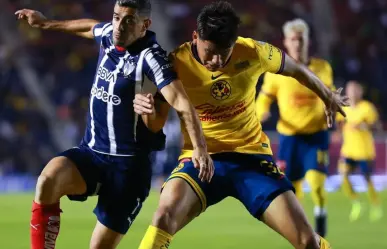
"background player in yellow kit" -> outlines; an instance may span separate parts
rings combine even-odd
[[[198,16],[197,29],[193,34],[193,41],[182,45],[172,53],[175,69],[198,113],[201,120],[208,148],[215,165],[215,173],[210,183],[203,182],[191,161],[193,147],[183,126],[182,129],[185,141],[179,165],[171,174],[162,191],[158,208],[152,222],[140,246],[141,249],[153,249],[168,248],[174,234],[207,208],[230,196],[240,200],[252,216],[260,220],[283,236],[296,248],[331,248],[327,242],[316,235],[307,220],[294,194],[292,185],[277,167],[273,159],[269,139],[262,131],[255,109],[255,92],[257,79],[264,72],[280,73],[295,77],[319,94],[328,107],[329,123],[334,114],[345,101],[340,95],[331,91],[314,75],[303,66],[298,64],[280,50],[269,44],[255,41],[249,38],[238,37],[239,18],[229,3],[224,1],[218,1],[205,7]],[[143,115],[143,120],[156,130],[162,127],[167,115],[159,116],[159,108],[153,109],[151,94],[136,95],[134,107],[137,113]]]
[[[277,156],[279,167],[284,170],[286,175],[293,184],[296,190],[296,195],[300,200],[303,196],[302,184],[304,176],[311,188],[312,199],[315,205],[315,212],[316,232],[323,237],[326,235],[326,195],[324,189],[327,167],[329,162],[328,155],[328,150],[329,140],[325,118],[323,103],[314,92],[301,84],[297,79],[277,74],[266,73],[264,76],[264,83],[257,100],[257,110],[258,116],[262,122],[266,121],[270,116],[270,106],[276,99],[279,108],[280,116],[277,125],[277,130],[280,134],[279,149]],[[332,69],[327,61],[320,59],[309,57],[308,53],[309,43],[309,29],[307,24],[301,19],[295,19],[284,24],[283,29],[285,39],[284,44],[290,56],[298,62],[308,66],[309,70],[316,74],[326,86],[333,90]]]
[[[370,219],[373,221],[380,219],[382,216],[382,210],[380,206],[380,201],[371,179],[372,165],[375,158],[375,153],[374,142],[372,134],[372,129],[377,128],[378,124],[378,114],[373,104],[363,99],[363,88],[357,81],[349,81],[346,87],[346,93],[350,101],[350,106],[345,108],[347,116],[345,120],[340,114],[336,120],[342,124],[343,143],[341,151],[341,158],[339,162],[339,168],[340,172],[343,176],[343,190],[353,202],[352,210],[350,214],[350,220],[354,221],[360,217],[361,211],[361,205],[358,199],[358,195],[354,191],[348,176],[352,171],[359,167],[364,175],[368,185],[368,192],[371,205],[370,214]]]

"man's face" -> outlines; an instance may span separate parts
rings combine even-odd
[[[362,99],[363,91],[362,87],[357,82],[351,81],[350,83],[349,81],[346,87],[346,94],[350,100],[351,102],[355,102],[355,103]]]
[[[205,40],[201,40],[198,36],[196,32],[197,31],[194,31],[193,36],[193,42],[197,47],[197,52],[202,64],[210,71],[214,72],[224,67],[225,63],[227,62],[231,55],[232,54],[233,46],[229,48],[218,48],[213,42]]]
[[[126,47],[130,45],[143,36],[143,34],[150,25],[150,20],[148,19],[142,18],[138,15],[137,10],[129,7],[122,7],[116,4],[114,8],[113,19],[112,24],[113,22],[113,41],[114,45],[122,47]]]
[[[291,57],[297,61],[301,60],[302,53],[306,50],[307,43],[308,42],[304,41],[304,37],[302,32],[290,31],[285,37],[284,44],[285,48],[286,48],[288,53]]]

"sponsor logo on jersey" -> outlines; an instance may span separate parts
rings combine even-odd
[[[109,83],[113,84],[116,83],[117,77],[117,75],[109,70],[102,66],[101,66],[98,68],[97,75],[100,79],[104,80]]]
[[[91,90],[91,95],[102,101],[106,103],[112,103],[113,105],[117,105],[121,104],[121,100],[119,96],[113,94],[109,94],[106,90],[105,92],[104,86],[99,88],[95,86],[93,86]]]
[[[216,106],[208,103],[200,105],[195,107],[199,114],[199,116],[201,121],[221,121],[219,120],[229,119],[239,115],[240,114],[244,113],[246,110],[246,104],[244,100],[233,105],[228,106],[224,105],[220,106]]]

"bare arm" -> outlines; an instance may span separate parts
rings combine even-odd
[[[203,133],[201,124],[198,116],[194,107],[190,101],[186,93],[180,80],[175,80],[170,84],[162,88],[161,91],[162,94],[167,101],[177,112],[184,123],[191,140],[194,149],[199,149],[207,150],[207,145]]]
[[[45,17],[41,12],[33,10],[27,9],[16,11],[15,15],[20,19],[18,20],[23,19],[27,21],[31,27],[38,28],[46,30],[51,30],[67,32],[76,35],[86,38],[90,39],[94,39],[93,30],[94,26],[99,23],[97,20],[90,19],[68,20],[61,21],[55,20],[50,20]]]
[[[174,80],[173,82],[163,87],[160,91],[169,104],[176,110],[180,118],[183,122],[190,137],[191,142],[193,146],[193,151],[192,160],[194,165],[199,171],[199,178],[203,181],[210,181],[214,173],[215,169],[212,160],[208,154],[207,147],[201,125],[199,118],[194,107],[191,103],[184,89],[180,80]],[[136,113],[141,115],[146,126],[153,131],[159,131],[165,123],[168,113],[168,108],[165,103],[160,103],[161,105],[157,108],[155,106],[159,100],[154,101],[151,94],[136,94],[134,101],[134,109]]]
[[[285,58],[284,67],[282,74],[286,76],[289,76],[294,78],[303,85],[311,90],[316,93],[319,97],[324,103],[326,107],[326,113],[328,120],[328,125],[330,128],[333,124],[334,117],[338,111],[340,113],[345,117],[345,113],[342,108],[342,106],[349,106],[348,98],[340,95],[342,90],[343,89],[339,89],[335,92],[332,92],[321,80],[304,65],[296,62],[291,58],[288,55],[284,54]]]

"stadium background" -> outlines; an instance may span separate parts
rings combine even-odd
[[[58,152],[78,144],[83,134],[91,81],[94,75],[97,56],[96,46],[93,42],[61,33],[39,31],[17,22],[13,14],[18,8],[31,8],[41,10],[48,18],[63,19],[72,19],[88,17],[104,20],[111,20],[113,0],[0,0],[0,238],[9,238],[0,242],[0,248],[27,248],[29,209],[36,177],[48,160]],[[282,48],[282,23],[296,17],[301,17],[310,24],[312,37],[311,54],[330,60],[334,71],[335,83],[337,87],[345,86],[346,81],[353,79],[361,81],[365,85],[366,98],[376,105],[381,116],[385,131],[387,128],[387,69],[387,0],[230,0],[242,17],[241,35],[269,42]],[[267,243],[266,234],[271,238],[278,238],[243,215],[242,209],[235,203],[227,202],[219,208],[206,214],[201,223],[194,223],[182,237],[199,246],[195,238],[212,238],[199,227],[207,222],[220,224],[217,219],[230,219],[223,224],[230,229],[208,226],[218,238],[231,234],[231,238],[220,239],[210,248],[256,248],[257,243]],[[181,43],[189,40],[196,23],[195,18],[200,8],[210,0],[154,0],[152,29],[157,32],[159,42],[169,51]],[[350,207],[340,192],[331,195],[330,205],[336,211],[331,218],[338,217],[332,225],[341,235],[330,234],[333,240],[343,248],[362,248],[366,246],[374,248],[387,248],[386,225],[370,224],[365,219],[354,231],[346,219]],[[165,131],[168,138],[166,150],[154,155],[155,185],[163,178],[163,173],[174,167],[181,140],[178,121],[175,113],[171,112]],[[67,219],[85,229],[85,235],[79,239],[85,249],[94,220],[90,211],[93,202],[84,205],[80,204],[69,205],[65,201]],[[387,154],[386,133],[375,134],[377,154],[375,176],[378,190],[387,189]],[[340,141],[332,136],[331,151],[330,177],[327,186],[330,191],[338,190],[340,185],[336,164],[339,155]],[[153,194],[140,217],[132,236],[139,240],[156,204],[157,196]],[[271,136],[274,152],[277,144],[274,117],[263,128]],[[81,248],[73,241],[66,241],[66,231],[60,237],[59,248]],[[364,190],[364,183],[359,176],[354,176],[357,190]],[[282,240],[264,248],[287,248]],[[172,248],[190,248],[181,238]],[[7,216],[5,209],[19,205]],[[88,210],[83,213],[71,214],[71,210]],[[127,248],[138,248],[132,244],[126,239]],[[305,200],[306,207],[310,207],[309,200]],[[237,230],[233,230],[236,220],[238,225]],[[356,234],[357,240],[349,239]],[[273,113],[278,114],[274,106]],[[347,245],[352,242],[355,247]],[[363,236],[358,237],[356,232]]]

